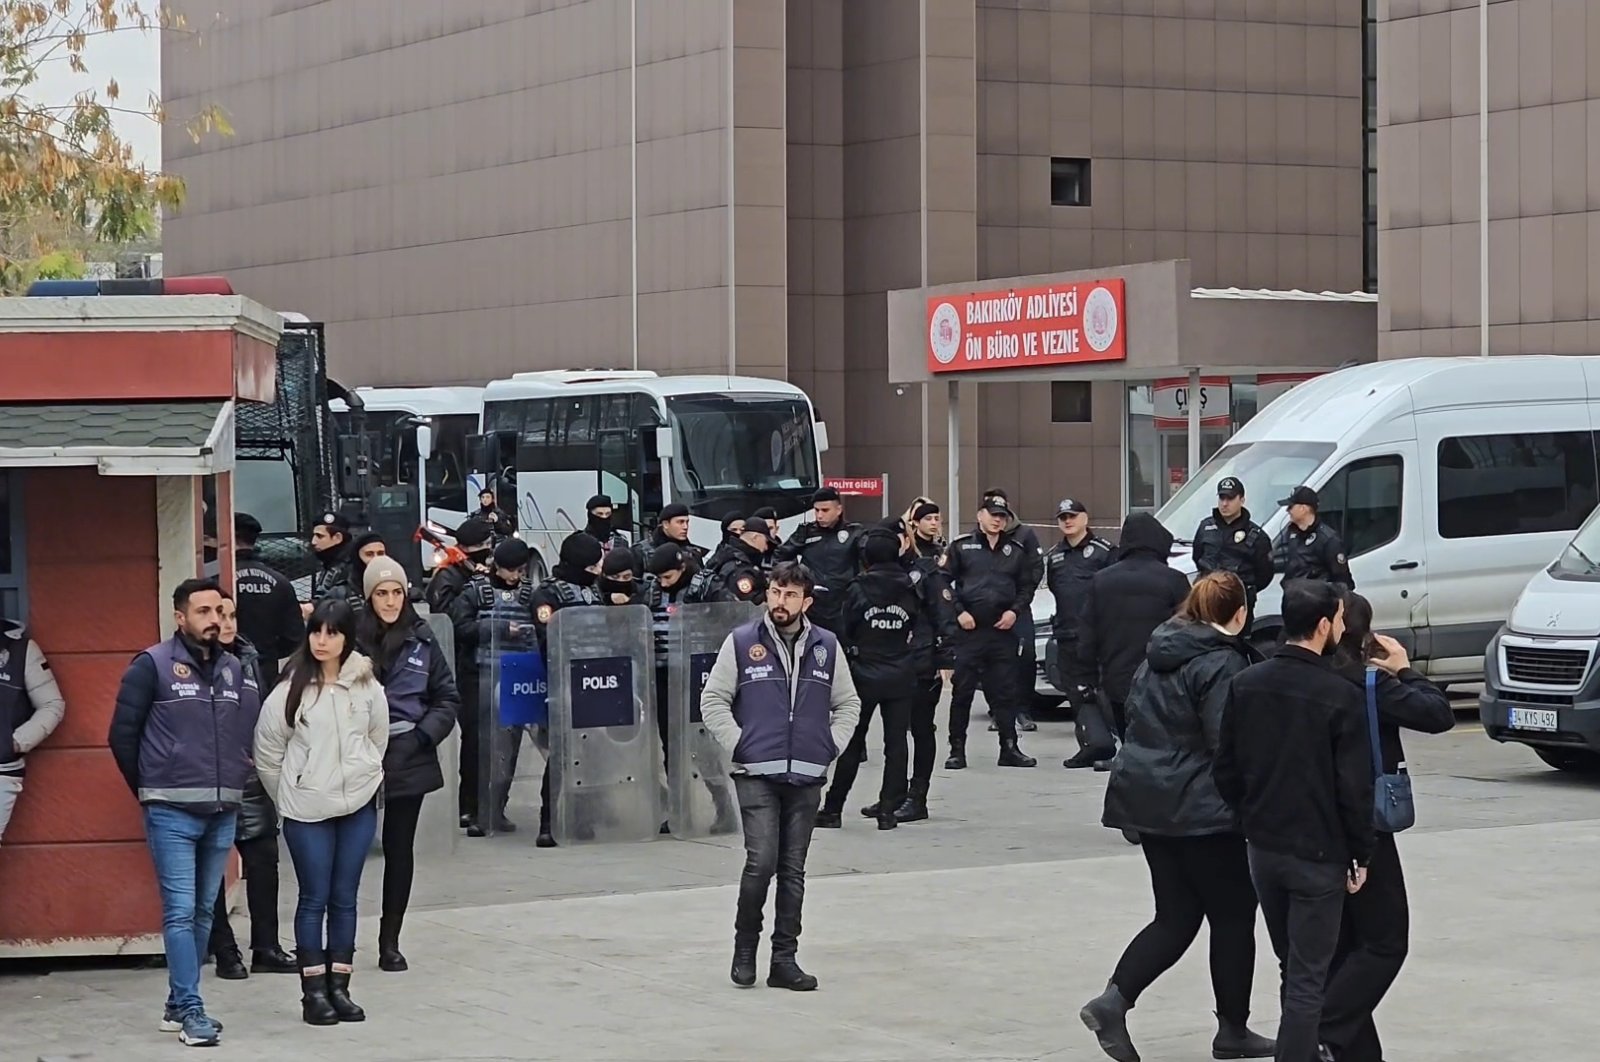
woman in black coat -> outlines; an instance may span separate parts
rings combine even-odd
[[[1125,1019],[1143,991],[1181,958],[1195,938],[1203,920],[1210,924],[1210,966],[1219,1024],[1212,1055],[1219,1059],[1272,1057],[1275,1043],[1247,1028],[1254,968],[1256,895],[1250,877],[1245,840],[1212,781],[1212,767],[1232,677],[1261,658],[1241,636],[1248,612],[1245,586],[1233,572],[1216,572],[1199,578],[1174,617],[1157,627],[1149,640],[1146,661],[1136,670],[1128,691],[1125,740],[1111,765],[1103,825],[1137,834],[1150,869],[1156,917],[1126,948],[1104,993],[1087,1004],[1079,1014],[1107,1054],[1121,1062],[1138,1062]]]
[[[1409,950],[1409,903],[1394,834],[1379,831],[1366,885],[1357,893],[1346,897],[1340,943],[1326,986],[1320,1037],[1340,1062],[1382,1062],[1383,1052],[1372,1014],[1396,978]],[[1376,713],[1384,773],[1394,773],[1407,761],[1399,732],[1403,729],[1439,734],[1454,728],[1454,713],[1444,693],[1410,667],[1405,649],[1391,637],[1371,634],[1372,607],[1364,597],[1352,592],[1345,596],[1345,632],[1334,667],[1365,694],[1366,670],[1376,669]]]
[[[390,712],[390,738],[384,759],[382,846],[385,860],[378,964],[383,971],[400,972],[409,967],[397,944],[414,877],[415,835],[424,796],[444,786],[437,748],[457,723],[460,699],[447,656],[440,648],[428,624],[417,615],[408,597],[404,568],[390,558],[380,557],[367,564],[363,587],[368,606],[360,617],[357,640],[360,651],[369,657],[384,688]]]

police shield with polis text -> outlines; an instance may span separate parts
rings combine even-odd
[[[547,628],[550,699],[550,787],[553,800],[552,825],[556,843],[643,841],[656,836],[662,819],[656,775],[660,744],[655,730],[652,617],[649,609],[639,604],[604,608],[568,608],[555,611]]]
[[[686,839],[737,832],[740,827],[736,796],[723,751],[704,726],[700,708],[701,694],[719,650],[730,630],[759,618],[760,606],[735,600],[707,604],[684,604],[671,615],[668,627],[668,800],[667,817],[673,836]]]

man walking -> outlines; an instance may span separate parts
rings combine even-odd
[[[1339,939],[1345,894],[1360,891],[1375,844],[1374,786],[1361,689],[1334,672],[1328,659],[1342,638],[1344,602],[1339,591],[1324,581],[1294,580],[1284,584],[1282,606],[1286,644],[1269,660],[1243,671],[1233,680],[1212,772],[1219,794],[1239,815],[1248,844],[1251,874],[1283,976],[1282,1011],[1275,1058],[1282,1062],[1311,1062],[1318,1058],[1318,1034],[1328,970]]]
[[[235,835],[236,816],[248,776],[255,723],[242,694],[245,676],[239,660],[219,647],[224,599],[215,580],[191,579],[180,583],[173,593],[176,634],[136,656],[122,679],[107,740],[119,769],[141,805],[162,903],[163,937],[170,985],[160,1029],[178,1033],[182,1044],[207,1047],[218,1042],[221,1026],[206,1014],[199,989],[200,969],[209,939],[215,899]]]
[[[722,644],[704,687],[701,704],[704,726],[733,760],[733,775],[741,811],[747,859],[741,877],[735,920],[735,947],[730,977],[739,987],[753,986],[765,904],[772,877],[778,878],[768,986],[800,991],[815,990],[819,981],[799,968],[796,958],[803,900],[805,863],[828,766],[847,747],[860,713],[860,700],[834,634],[811,623],[806,615],[813,603],[813,577],[803,564],[782,561],[774,566],[768,580],[765,615],[735,629]]]

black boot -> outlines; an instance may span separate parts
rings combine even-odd
[[[759,938],[746,939],[736,934],[734,952],[730,974],[733,983],[741,987],[752,987],[756,980],[756,963]]]
[[[1023,754],[1016,740],[1013,738],[1001,740],[998,766],[1006,767],[1031,768],[1037,766],[1037,759]]]
[[[880,813],[880,802],[876,802],[862,807],[860,811],[861,816],[866,818],[873,819],[878,818]]]
[[[398,940],[402,921],[401,917],[385,917],[380,920],[380,929],[378,941],[379,953],[379,969],[385,972],[403,972],[408,970],[408,963],[398,946]]]
[[[275,945],[270,949],[254,951],[252,955],[251,971],[257,973],[296,973],[299,969],[299,964],[295,957],[284,951],[280,946]]]
[[[1214,1059],[1272,1058],[1275,1053],[1275,1040],[1253,1033],[1244,1022],[1232,1022],[1219,1016],[1217,1033],[1213,1041],[1212,1054]]]
[[[1133,1008],[1121,995],[1115,984],[1108,982],[1105,992],[1085,1005],[1080,1012],[1080,1018],[1088,1029],[1096,1035],[1101,1049],[1116,1062],[1140,1062],[1140,1057],[1131,1040],[1126,1025],[1126,1013]]]
[[[876,817],[877,823],[877,827],[880,831],[894,829],[899,825],[899,821],[896,816],[893,810],[880,810]]]
[[[788,989],[794,991],[813,991],[819,986],[817,978],[804,972],[792,958],[785,960],[775,960],[770,967],[767,982],[768,987]]]
[[[907,797],[894,812],[895,817],[901,824],[928,819],[927,798],[928,787],[926,783],[912,781]]]
[[[952,738],[950,742],[950,754],[943,767],[948,770],[959,770],[967,767],[964,738]]]
[[[1085,769],[1094,767],[1096,763],[1110,759],[1114,754],[1114,750],[1088,748],[1084,748],[1063,762],[1063,767],[1069,769]]]
[[[364,1021],[366,1016],[362,1008],[352,1001],[348,992],[352,971],[353,955],[349,953],[338,953],[330,956],[327,975],[328,999],[339,1021],[348,1023]]]
[[[231,947],[218,952],[215,959],[217,976],[222,979],[233,980],[247,979],[249,975],[241,953],[237,947]]]
[[[815,827],[822,829],[838,829],[842,827],[842,816],[841,812],[824,809],[818,811],[815,820]]]
[[[316,1026],[331,1026],[339,1023],[339,1018],[330,1001],[328,990],[327,967],[322,954],[306,951],[299,954],[304,964],[300,971],[302,990],[302,1018],[305,1023]]]

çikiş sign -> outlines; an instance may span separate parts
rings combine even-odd
[[[945,373],[1124,360],[1126,356],[1124,280],[1108,279],[1028,288],[933,296],[927,301],[927,366],[932,373]]]

